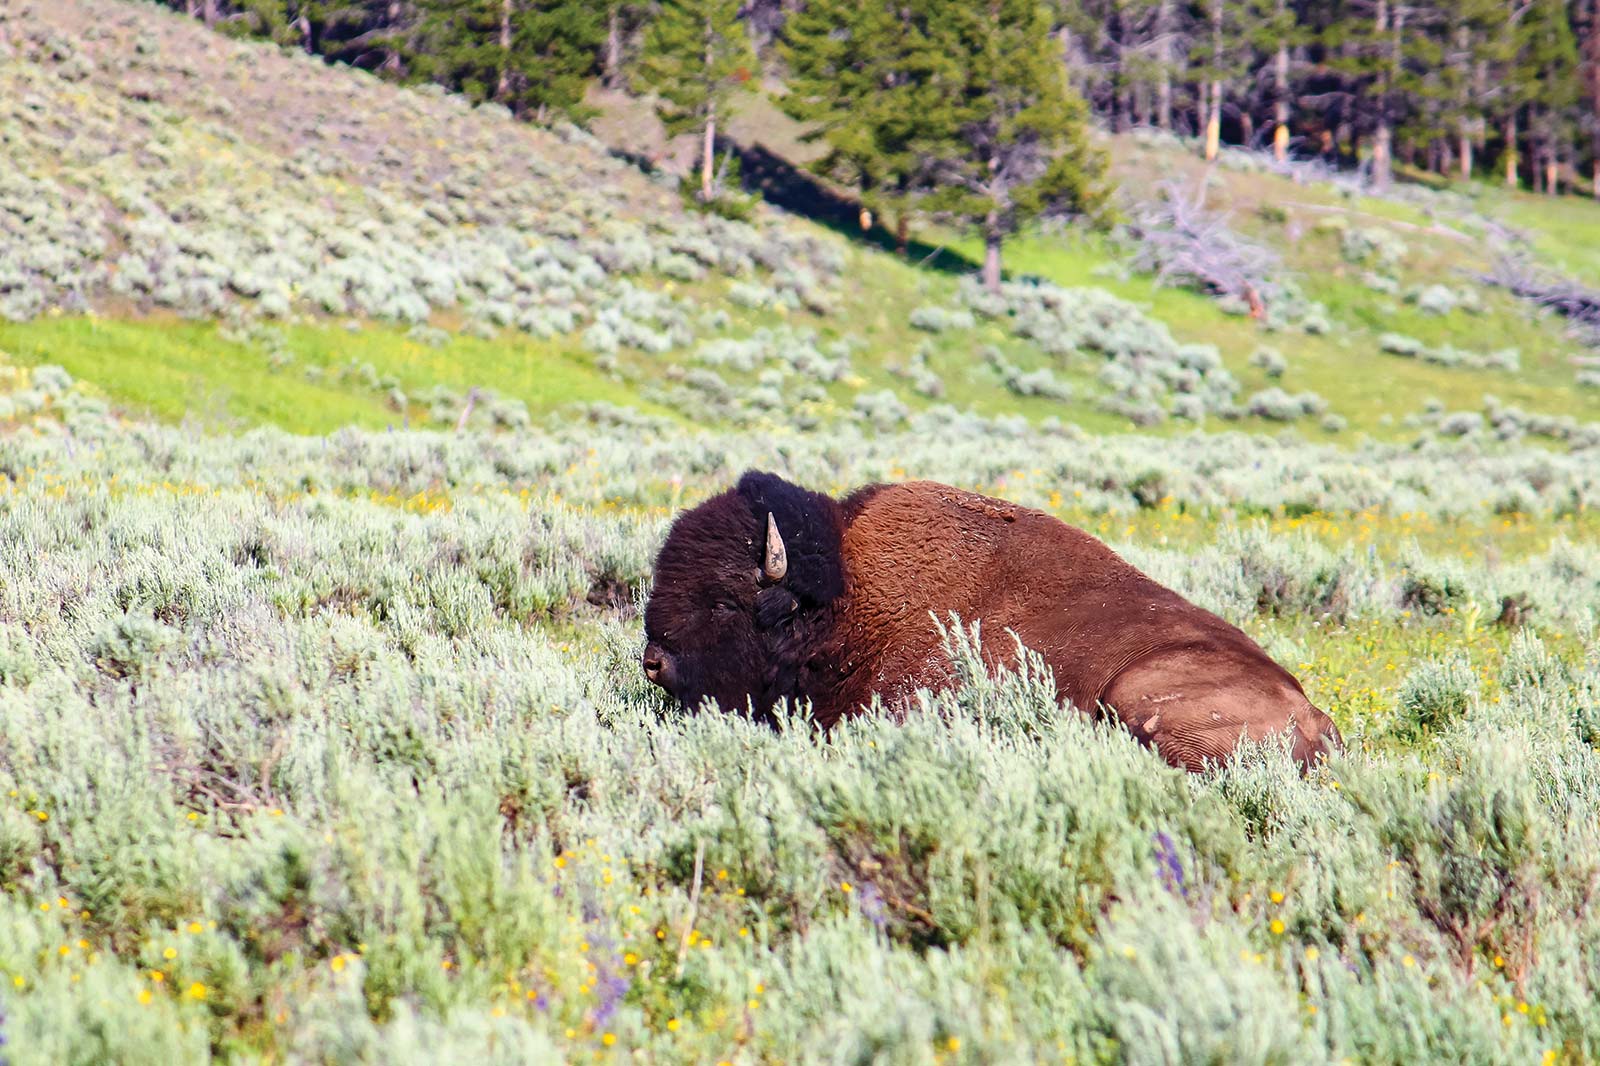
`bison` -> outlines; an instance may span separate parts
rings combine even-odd
[[[645,612],[645,676],[691,710],[707,699],[767,720],[779,699],[810,704],[812,718],[824,729],[869,705],[874,695],[902,711],[917,690],[950,688],[955,678],[933,618],[953,614],[993,631],[1009,630],[1047,662],[1060,695],[1088,713],[1112,715],[1171,764],[1194,771],[1227,757],[1239,740],[1287,734],[1292,755],[1304,768],[1342,743],[1332,720],[1309,701],[1297,680],[1241,630],[1150,579],[1095,538],[1042,512],[931,482],[870,485],[838,500],[767,473],[749,471],[729,490],[678,516],[659,554]],[[987,648],[991,669],[1016,655]]]

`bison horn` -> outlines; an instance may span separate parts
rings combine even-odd
[[[786,548],[773,515],[769,512],[768,517],[766,546],[763,564],[763,575],[769,582],[781,582],[786,575],[788,566]]]

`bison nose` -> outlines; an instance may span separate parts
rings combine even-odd
[[[642,659],[642,665],[645,676],[651,682],[670,691],[671,683],[671,657],[656,645],[648,645],[645,650]]]

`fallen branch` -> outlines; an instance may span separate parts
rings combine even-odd
[[[1573,280],[1538,268],[1523,258],[1501,257],[1489,272],[1477,276],[1481,282],[1503,288],[1518,297],[1553,311],[1569,320],[1584,343],[1600,348],[1600,290],[1589,288]]]

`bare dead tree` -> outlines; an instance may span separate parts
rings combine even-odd
[[[1206,209],[1203,200],[1203,181],[1192,195],[1178,181],[1162,184],[1159,198],[1139,204],[1133,211],[1125,233],[1135,244],[1130,264],[1134,269],[1154,274],[1158,283],[1193,288],[1213,294],[1238,296],[1249,303],[1253,317],[1264,316],[1266,302],[1279,294],[1280,286],[1273,280],[1282,263],[1274,252],[1245,240],[1232,230],[1225,215]]]

